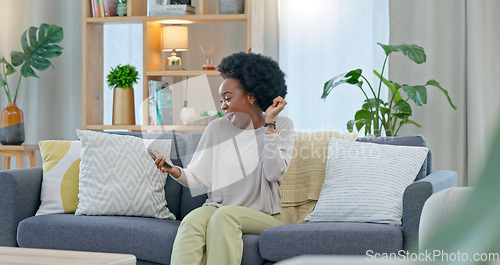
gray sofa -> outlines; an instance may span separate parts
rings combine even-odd
[[[192,197],[190,191],[169,178],[165,186],[165,191],[169,209],[179,220],[162,220],[151,218],[115,216],[76,216],[72,214],[58,214],[34,216],[40,204],[40,192],[42,177],[42,167],[4,171],[0,171],[0,246],[12,246],[135,254],[139,264],[169,264],[172,246],[181,219],[192,210],[203,204],[207,195]],[[244,249],[242,264],[269,264],[299,255],[310,254],[363,255],[368,249],[382,253],[392,253],[409,248],[418,241],[418,229],[422,206],[429,196],[436,192],[457,185],[457,173],[450,171],[432,171],[432,151],[428,156],[414,182],[404,192],[402,226],[367,223],[344,223],[336,222],[310,223],[287,225],[266,229],[259,235],[243,235]],[[174,139],[171,155],[174,164],[182,166],[188,164],[202,134],[193,132],[188,138],[178,133],[163,133],[160,137]],[[418,135],[384,138],[359,138],[358,141],[401,145],[426,146],[425,138]],[[126,133],[145,138],[159,138],[157,133],[132,133]]]

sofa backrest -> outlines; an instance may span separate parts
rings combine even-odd
[[[194,196],[193,198],[192,194],[200,194],[200,192],[193,192],[188,188],[182,186],[182,198],[181,202],[180,219],[184,218],[189,212],[199,207],[206,201],[207,197],[206,193],[202,192],[202,195]],[[183,160],[187,166],[191,160],[201,138],[202,132],[195,132],[190,134],[187,141],[186,152]]]
[[[358,137],[356,141],[363,142],[368,142],[382,144],[412,146],[427,147],[426,138],[422,135],[408,135],[406,136],[384,137]],[[419,180],[423,178],[432,172],[432,152],[433,151],[429,150],[427,157],[422,166],[415,179],[415,181]]]
[[[189,164],[201,138],[202,132],[195,132],[190,134],[188,138],[181,134],[172,132],[156,132],[152,133],[130,132],[107,132],[122,135],[130,135],[146,139],[173,139],[170,157],[174,164],[178,166],[185,167]],[[165,192],[169,210],[180,220],[181,220],[192,210],[201,206],[206,201],[207,197],[206,193],[193,197],[192,194],[199,194],[199,192],[193,192],[188,188],[184,187],[169,177],[165,186]],[[418,146],[427,146],[425,137],[421,135],[409,135],[407,136],[385,137],[360,137],[355,141],[395,145]],[[429,150],[427,157],[416,177],[415,181],[423,178],[432,172],[432,152]]]

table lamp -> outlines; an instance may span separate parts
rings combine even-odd
[[[165,70],[182,70],[182,62],[181,58],[176,56],[176,52],[181,51],[187,51],[188,47],[188,26],[172,25],[167,26],[163,26],[162,31],[162,51],[172,51],[171,56],[165,60]]]

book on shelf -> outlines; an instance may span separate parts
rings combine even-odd
[[[99,4],[100,13],[100,17],[104,17],[105,16],[104,9],[104,5],[103,1],[105,0],[97,0]]]
[[[154,125],[173,125],[173,101],[172,90],[171,90],[168,82],[162,81],[150,80],[148,86],[149,84],[149,95],[148,99],[149,107],[149,124]]]
[[[92,16],[95,17],[100,17],[100,9],[99,5],[98,0],[90,0],[91,2],[92,12]]]
[[[156,91],[157,93],[157,125],[173,125],[173,98],[172,91],[168,84],[162,86],[161,89]]]
[[[119,0],[100,0],[103,1],[105,18],[106,17],[115,16],[117,16],[116,9],[117,9],[118,1]]]

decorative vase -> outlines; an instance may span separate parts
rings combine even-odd
[[[245,0],[219,0],[218,2],[219,10],[219,14],[243,14],[245,9]]]
[[[117,7],[116,12],[118,16],[126,16],[127,14],[127,4],[125,3],[118,3]]]
[[[115,87],[114,90],[113,104],[112,125],[135,125],[135,115],[134,96],[134,92],[133,88],[126,88],[126,89],[119,87]]]
[[[0,116],[0,143],[4,145],[18,145],[22,144],[25,140],[24,127],[24,121],[23,112],[17,107],[16,103],[8,103],[7,107],[1,111]]]

